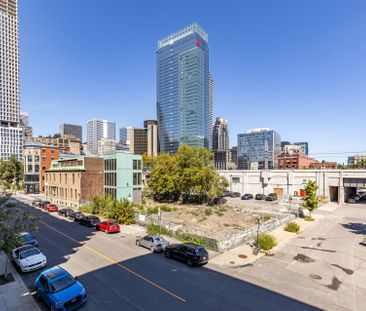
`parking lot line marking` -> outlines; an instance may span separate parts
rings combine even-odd
[[[95,249],[89,246],[82,242],[80,242],[76,240],[68,235],[60,231],[52,226],[48,224],[43,221],[40,221],[40,222],[54,231],[60,234],[76,243],[85,248],[89,251],[106,260],[113,264],[114,264],[125,270],[144,281],[171,296],[182,302],[186,302],[186,299],[183,298],[163,287],[162,287],[156,283],[150,280],[138,273],[121,264],[115,260],[101,253]]]

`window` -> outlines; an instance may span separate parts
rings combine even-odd
[[[111,198],[116,199],[116,189],[112,188],[105,188],[105,195],[109,195]]]
[[[27,170],[27,172],[31,173],[33,170],[33,166],[30,164],[29,163]]]
[[[27,158],[28,162],[32,162],[32,155],[28,155]]]
[[[141,170],[141,160],[133,160],[133,170]]]
[[[141,173],[133,173],[133,185],[141,185]]]
[[[44,156],[42,156],[42,162],[46,162],[46,157]]]
[[[116,184],[116,173],[105,173],[105,185],[108,186],[114,186],[115,188]]]
[[[37,154],[34,158],[35,163],[36,162],[39,162],[39,157]]]
[[[232,177],[232,183],[237,184],[235,183],[240,183],[240,177]]]
[[[75,181],[75,174],[73,172],[72,177],[72,182],[74,185]]]
[[[35,172],[39,172],[39,165],[35,165]]]
[[[51,154],[54,154],[55,152],[55,150],[53,148],[51,151]]]
[[[45,149],[42,149],[42,152],[43,154],[47,152],[46,151]]]

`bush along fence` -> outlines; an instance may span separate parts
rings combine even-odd
[[[202,246],[210,250],[212,250],[218,252],[219,250],[218,245],[218,241],[214,239],[206,237],[196,235],[185,232],[183,230],[179,229],[175,231],[167,229],[166,227],[159,225],[152,224],[148,224],[147,227],[147,232],[150,234],[159,234],[164,235],[175,238],[180,241],[183,242],[191,242]]]

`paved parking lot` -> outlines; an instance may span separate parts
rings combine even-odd
[[[366,236],[366,204],[348,204],[342,207],[331,205],[319,211],[323,216],[315,225],[308,228],[301,233],[277,248],[272,256],[264,256],[252,264],[241,267],[227,268],[225,273],[246,281],[280,293],[326,310],[356,310],[361,311],[365,310],[366,284],[366,247],[359,244]]]

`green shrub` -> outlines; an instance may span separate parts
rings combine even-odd
[[[261,249],[265,251],[267,251],[273,248],[277,243],[275,237],[272,235],[264,233],[261,233],[256,240],[255,244],[260,246]]]
[[[300,229],[300,226],[295,222],[288,222],[285,227],[284,230],[290,232],[294,233],[298,233]]]
[[[210,238],[195,235],[191,234],[185,232],[180,229],[176,231],[169,230],[163,226],[161,226],[153,224],[149,224],[147,227],[147,232],[150,234],[159,234],[169,236],[175,238],[180,241],[183,242],[191,242],[202,246],[206,248],[214,251],[218,251],[218,244],[217,240]]]
[[[207,207],[204,211],[205,215],[207,216],[211,216],[213,213],[212,209],[208,208]]]
[[[159,206],[161,210],[161,211],[166,212],[172,212],[177,210],[177,208],[169,206],[170,205],[161,205]]]
[[[216,215],[220,217],[224,215],[224,213],[220,211],[216,211]]]
[[[304,217],[304,220],[307,221],[314,221],[315,219],[314,218],[310,216],[308,216]]]
[[[261,217],[261,221],[264,222],[265,222],[271,219],[271,216],[269,215],[262,215]]]
[[[93,208],[91,204],[89,204],[79,207],[79,211],[85,213],[92,214],[93,212]]]

